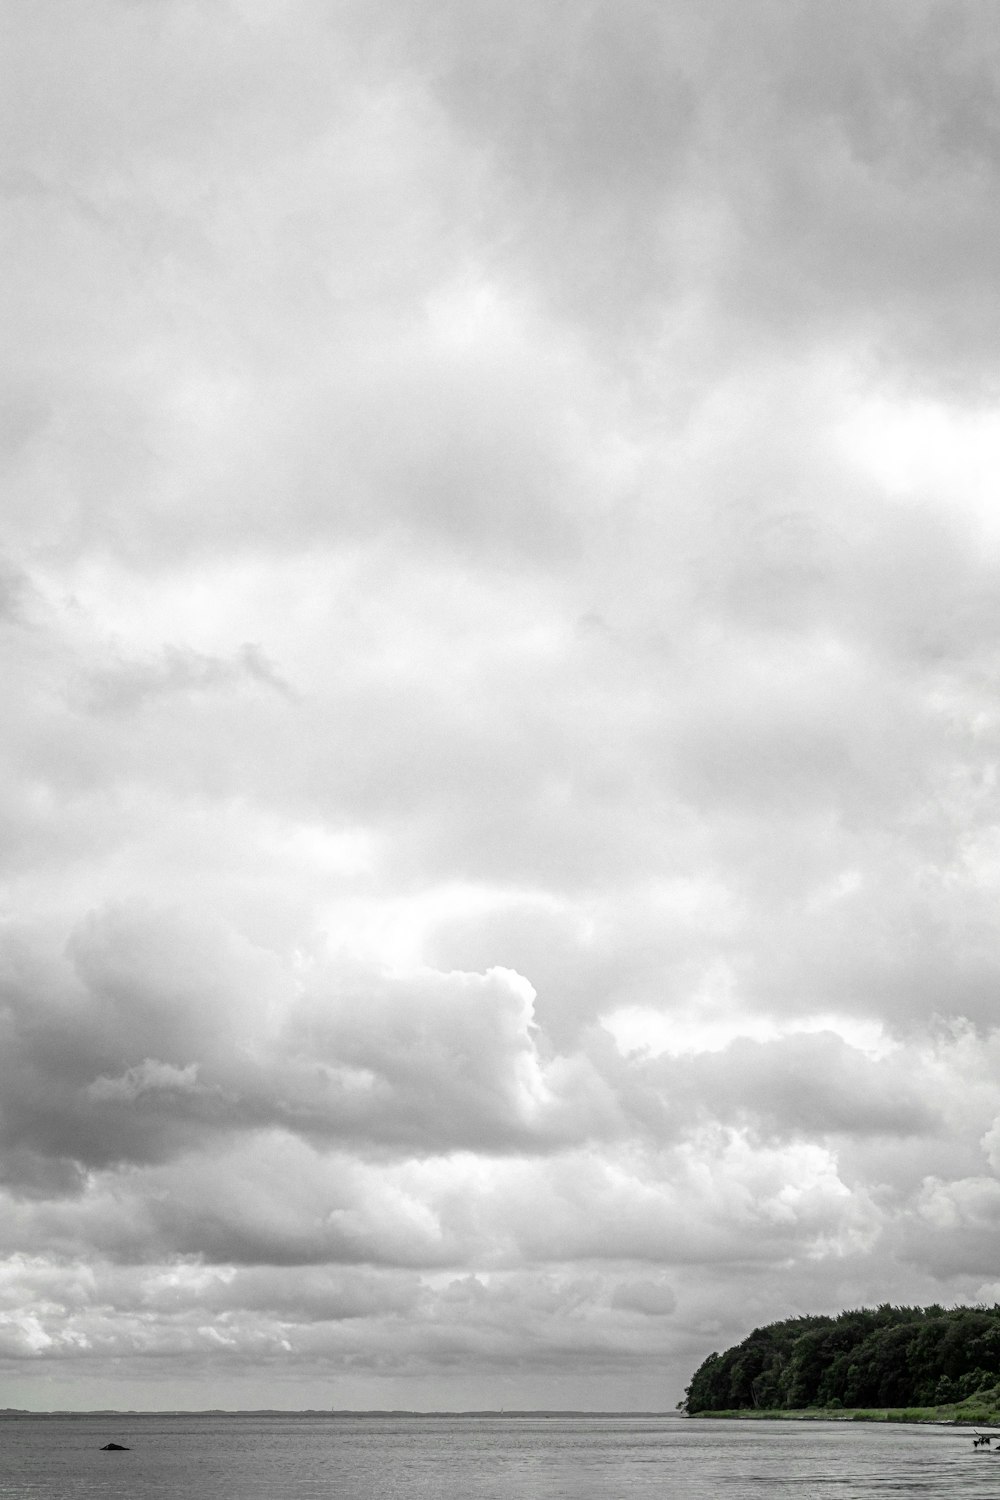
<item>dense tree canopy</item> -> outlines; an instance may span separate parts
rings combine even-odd
[[[1000,1307],[918,1308],[883,1304],[877,1308],[846,1311],[836,1316],[803,1316],[755,1329],[744,1341],[722,1353],[712,1353],[695,1373],[685,1396],[688,1413],[763,1408],[919,1406],[953,1402],[1000,1384]]]

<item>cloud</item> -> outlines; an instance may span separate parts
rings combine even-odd
[[[16,933],[11,938],[3,1129],[14,1150],[51,1152],[93,1166],[169,1159],[205,1136],[278,1128],[320,1143],[431,1153],[465,1149],[488,1152],[554,1150],[561,1141],[616,1129],[620,1115],[614,1099],[586,1060],[547,1069],[534,1041],[533,989],[514,972],[496,968],[485,975],[420,971],[395,976],[368,965],[293,967],[212,920],[181,912],[123,906],[91,914],[70,937],[64,960],[35,951]],[[48,960],[49,995],[36,988]]]
[[[666,1316],[674,1312],[676,1305],[676,1297],[672,1289],[666,1284],[650,1280],[634,1280],[620,1283],[612,1295],[612,1306],[644,1315],[657,1317]]]
[[[637,0],[622,10],[599,6],[571,16],[539,15],[528,5],[509,7],[501,23],[484,7],[434,6],[400,22],[419,74],[428,79],[461,131],[493,160],[502,189],[492,226],[495,238],[567,314],[607,338],[663,337],[678,304],[713,305],[712,341],[761,335],[802,342],[875,339],[884,354],[909,363],[929,385],[948,377],[978,384],[988,371],[986,349],[977,333],[978,311],[989,302],[994,231],[989,205],[996,166],[996,50],[979,14],[959,6],[882,4],[855,27],[845,16],[768,6],[751,14],[731,3],[661,9]]]
[[[944,1123],[932,1101],[934,1095],[909,1058],[872,1059],[832,1032],[798,1033],[764,1042],[739,1037],[720,1052],[707,1052],[635,1067],[636,1082],[622,1091],[635,1098],[644,1081],[674,1101],[681,1100],[681,1113],[690,1118],[704,1113],[713,1119],[753,1123],[765,1137],[816,1139],[832,1135],[888,1136],[937,1135]]]
[[[117,662],[94,674],[85,691],[86,706],[97,713],[127,712],[142,707],[146,701],[162,696],[207,692],[247,684],[262,684],[287,694],[288,687],[254,645],[246,644],[241,648],[236,661],[231,663],[208,657],[184,648],[164,647],[157,662]]]
[[[324,1404],[371,1406],[671,1406],[703,1355],[768,1319],[870,1301],[975,1301],[989,1284],[997,1164],[997,542],[991,328],[995,319],[997,46],[978,8],[885,1],[859,16],[801,5],[454,5],[100,5],[68,18],[43,0],[7,26],[10,85],[0,98],[7,343],[0,378],[0,667],[5,693],[0,739],[0,1361],[24,1405],[213,1405]]]

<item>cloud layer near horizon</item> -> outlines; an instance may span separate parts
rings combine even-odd
[[[994,502],[1000,83],[997,31],[979,4],[877,0],[860,11],[800,4],[381,4],[107,0],[72,11],[41,0],[5,17],[3,304],[9,335],[0,385],[0,667],[0,1366],[15,1404],[670,1406],[703,1356],[770,1318],[867,1302],[994,1299],[1000,1210],[998,710],[1000,527]]]

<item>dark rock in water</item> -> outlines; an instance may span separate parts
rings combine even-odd
[[[126,1445],[122,1445],[115,1442],[110,1442],[103,1446],[101,1451],[130,1451]]]

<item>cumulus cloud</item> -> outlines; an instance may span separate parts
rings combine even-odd
[[[998,50],[982,7],[880,0],[859,14],[799,4],[458,4],[98,4],[70,15],[42,0],[6,24],[0,167],[7,339],[0,377],[0,674],[0,1365],[20,1405],[671,1406],[703,1355],[769,1318],[875,1301],[943,1301],[990,1296],[997,1207],[998,571],[991,329],[996,298]]]

